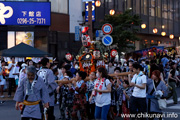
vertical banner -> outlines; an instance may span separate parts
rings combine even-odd
[[[80,40],[79,35],[79,26],[75,26],[75,41],[79,41]]]
[[[92,3],[92,21],[95,21],[95,0],[93,0]],[[88,22],[88,9],[89,11],[88,6],[88,2],[86,2],[85,5],[85,21]]]

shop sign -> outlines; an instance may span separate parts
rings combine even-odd
[[[92,21],[95,21],[95,0],[92,0]],[[88,2],[86,2],[85,5],[85,21],[88,22],[88,13],[89,9],[88,6]]]
[[[48,27],[51,23],[51,3],[49,2],[0,2],[0,25],[48,25]]]

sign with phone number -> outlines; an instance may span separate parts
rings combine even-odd
[[[51,3],[49,2],[0,2],[0,25],[49,25],[47,26],[51,25]]]

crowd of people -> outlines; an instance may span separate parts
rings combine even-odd
[[[122,117],[121,114],[134,114],[136,115],[133,119],[137,119],[137,114],[139,113],[162,114],[162,109],[159,105],[158,100],[163,99],[169,99],[172,95],[174,104],[178,104],[177,98],[176,87],[179,87],[180,80],[179,79],[179,74],[180,58],[171,58],[166,55],[156,58],[148,58],[140,59],[136,61],[132,58],[122,62],[109,61],[105,67],[97,68],[97,71],[92,71],[89,75],[85,72],[79,70],[78,61],[70,62],[64,61],[61,63],[50,63],[49,58],[43,58],[39,63],[35,64],[32,60],[28,60],[24,63],[15,63],[15,57],[11,57],[11,62],[8,66],[9,75],[5,71],[5,61],[1,59],[0,74],[1,97],[4,97],[3,92],[8,81],[8,97],[11,97],[12,90],[16,91],[14,98],[16,102],[16,109],[21,111],[22,120],[42,120],[43,116],[45,117],[45,111],[48,115],[48,120],[55,120],[54,111],[54,105],[59,103],[60,119],[65,120],[79,120],[77,119],[87,120],[94,119],[113,120],[117,117]],[[119,76],[117,74],[123,72],[131,72],[127,75]],[[130,118],[126,116],[123,120],[130,120]],[[147,119],[154,119],[152,116]],[[114,76],[109,76],[110,74],[114,74]],[[140,118],[144,120],[148,118]],[[66,82],[72,80],[72,82]]]

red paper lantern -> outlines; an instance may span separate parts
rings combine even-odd
[[[84,47],[89,47],[91,44],[91,40],[89,35],[83,35],[82,38],[82,43]]]
[[[111,57],[115,57],[118,53],[117,50],[114,49],[110,51],[112,52],[110,53]]]
[[[68,52],[65,56],[65,57],[68,61],[72,61],[73,59],[72,55],[69,53]]]

